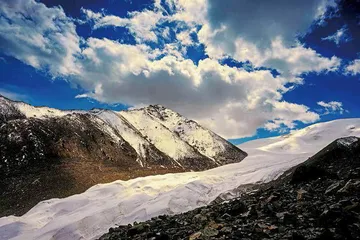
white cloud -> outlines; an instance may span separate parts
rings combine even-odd
[[[335,113],[342,114],[347,110],[344,110],[343,105],[341,102],[333,101],[328,102],[320,101],[316,103],[318,104],[318,105],[324,108],[324,112],[323,115],[332,114],[337,114]]]
[[[322,40],[331,41],[338,45],[342,42],[347,42],[351,41],[351,38],[348,32],[347,26],[345,25],[340,29],[338,30],[332,35],[322,38]]]
[[[145,104],[162,104],[202,123],[223,136],[232,138],[253,135],[258,127],[264,127],[270,130],[279,129],[279,127],[294,128],[297,121],[308,123],[319,120],[319,115],[304,105],[286,102],[282,95],[291,88],[284,87],[289,83],[300,84],[303,80],[299,77],[302,73],[329,71],[336,69],[340,62],[336,57],[324,58],[311,49],[303,46],[294,40],[296,31],[305,31],[313,21],[321,15],[320,6],[324,1],[308,1],[309,7],[297,2],[300,13],[294,13],[285,0],[281,12],[287,12],[283,17],[279,16],[273,19],[274,23],[269,27],[273,31],[259,32],[265,29],[255,17],[259,17],[262,22],[271,23],[273,14],[261,9],[250,20],[246,17],[254,5],[248,1],[241,1],[245,7],[240,8],[235,0],[219,6],[217,2],[209,1],[209,8],[205,0],[188,1],[182,0],[167,0],[170,11],[167,15],[159,0],[155,2],[155,9],[129,13],[127,19],[83,9],[86,19],[94,24],[94,28],[109,26],[127,27],[137,40],[137,45],[129,45],[107,39],[88,38],[82,40],[76,33],[74,23],[64,15],[62,8],[48,8],[44,5],[32,0],[22,1],[18,0],[14,14],[12,3],[0,3],[0,10],[3,15],[15,20],[11,25],[6,18],[0,18],[5,24],[0,24],[0,41],[6,43],[5,53],[39,69],[48,70],[53,76],[64,75],[69,82],[77,84],[88,92],[78,97],[90,97],[108,103],[120,102],[138,106]],[[166,44],[163,49],[154,49],[146,45],[148,41],[157,41],[159,32],[157,26],[163,21],[175,21],[186,26],[177,32],[175,42]],[[196,33],[199,25],[203,25],[198,35],[200,42],[204,43],[210,58],[202,60],[196,65],[189,59],[183,58],[186,47],[192,44],[190,32]],[[225,56],[230,56],[239,61],[251,61],[252,65],[274,68],[280,72],[279,76],[273,76],[269,70],[260,70],[249,72],[243,69],[221,65],[218,60]],[[269,12],[278,8],[277,4],[264,2],[264,8],[270,7]],[[215,10],[217,6],[228,11],[229,16],[223,16]],[[294,17],[288,24],[286,16]],[[159,31],[163,38],[168,33]],[[38,17],[42,24],[33,21]],[[252,41],[259,36],[265,39]],[[81,40],[82,49],[78,48]],[[241,16],[245,19],[237,19]],[[14,48],[8,46],[18,46]]]
[[[288,127],[294,127],[294,121],[312,122],[318,120],[318,115],[310,111],[307,107],[283,101],[281,92],[287,91],[284,85],[288,81],[281,77],[275,77],[267,70],[248,72],[244,70],[221,65],[215,60],[207,59],[201,60],[197,66],[190,60],[177,58],[173,56],[167,56],[159,60],[154,60],[154,52],[144,45],[140,46],[125,45],[111,40],[90,38],[87,47],[84,51],[83,74],[78,76],[77,80],[79,84],[89,90],[87,97],[95,98],[100,101],[109,102],[122,102],[140,105],[151,103],[159,103],[176,110],[189,117],[197,120],[226,137],[235,137],[252,135],[258,127],[266,124],[268,120],[277,120],[278,126],[282,124]]]
[[[228,0],[225,5],[222,1],[212,0],[208,0],[207,11],[207,22],[212,31],[223,29],[223,34],[226,38],[219,37],[215,42],[225,41],[227,46],[228,50],[235,49],[234,39],[241,39],[246,42],[254,43],[260,49],[268,47],[274,39],[280,36],[286,47],[288,47],[295,43],[297,35],[306,33],[313,22],[323,16],[326,10],[328,5],[334,5],[334,1],[320,0],[288,1],[279,0],[271,1],[254,0],[250,1],[238,0]]]
[[[96,13],[88,9],[82,9],[82,11],[85,15],[87,22],[92,22],[94,29],[113,26],[114,27],[125,27],[129,29],[131,33],[135,36],[138,43],[142,43],[146,41],[158,42],[157,30],[156,27],[165,22],[175,22],[178,24],[185,23],[185,25],[188,29],[178,34],[178,40],[183,41],[184,44],[189,45],[193,44],[191,38],[187,35],[194,31],[194,27],[204,22],[204,19],[206,11],[206,0],[194,0],[190,1],[186,0],[165,0],[163,4],[161,1],[156,0],[154,3],[154,9],[150,10],[146,9],[142,11],[129,12],[128,17],[124,18],[112,15],[107,15],[104,13]],[[165,27],[165,32],[161,32],[160,35],[165,38],[168,38],[168,31]],[[169,13],[163,6],[164,3],[170,9]]]
[[[256,67],[260,67],[262,66],[272,68],[277,70],[285,76],[290,78],[297,79],[300,74],[311,72],[334,71],[340,66],[340,59],[334,56],[331,58],[327,58],[323,57],[310,48],[307,48],[298,42],[287,48],[281,37],[274,37],[265,50],[264,46],[260,47],[254,43],[245,41],[241,38],[233,39],[230,45],[228,43],[226,39],[231,39],[231,37],[227,35],[226,27],[224,26],[219,29],[214,30],[205,24],[199,32],[199,38],[200,42],[204,43],[206,47],[206,53],[211,57],[217,59],[221,59],[225,57],[231,57],[238,61],[243,62],[249,61]]]
[[[179,42],[183,45],[185,46],[189,46],[194,45],[194,42],[191,36],[191,33],[194,33],[195,31],[194,29],[190,29],[188,30],[182,31],[176,34],[176,37]]]
[[[168,39],[166,40],[170,39],[170,28],[169,27],[165,27],[161,32],[161,35],[163,39]]]
[[[190,0],[192,1],[186,0],[165,0],[165,3],[169,6],[172,11],[171,13],[172,13],[169,17],[170,20],[175,21],[179,21],[187,23],[192,27],[196,25],[204,23],[207,10],[208,1],[206,0]]]
[[[334,6],[334,1],[328,1],[309,0],[305,1],[262,1],[258,0],[254,1],[248,1],[230,0],[225,4],[215,0],[209,0],[206,20],[198,34],[200,42],[204,44],[206,52],[210,57],[217,59],[221,59],[225,57],[230,57],[241,62],[249,61],[256,67],[266,67],[273,68],[282,73],[285,78],[292,78],[294,82],[301,82],[299,75],[310,72],[332,71],[337,69],[340,64],[340,60],[336,57],[328,58],[323,57],[315,51],[305,47],[297,41],[297,35],[306,33],[313,22],[322,18],[328,6]]]
[[[347,74],[355,75],[360,73],[360,59],[357,59],[353,61],[348,65],[346,66],[345,70]]]
[[[62,8],[58,7],[48,8],[42,3],[38,3],[32,0],[12,0],[0,1],[0,49],[6,54],[15,57],[27,64],[39,69],[47,69],[53,76],[77,74],[79,69],[76,63],[75,55],[80,52],[79,44],[80,38],[76,32],[74,23],[66,16]]]
[[[85,15],[87,21],[93,22],[93,28],[95,29],[103,27],[111,27],[109,26],[118,27],[124,27],[128,28],[131,33],[135,36],[136,40],[140,43],[146,41],[158,42],[157,36],[155,32],[157,23],[159,25],[164,17],[160,11],[156,11],[146,10],[140,12],[136,11],[129,13],[128,18],[122,18],[117,16],[111,15],[106,15],[103,13],[96,13],[88,9],[83,9],[82,7],[82,11]]]

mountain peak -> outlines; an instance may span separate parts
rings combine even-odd
[[[164,173],[205,170],[230,163],[240,162],[247,154],[215,134],[175,112],[160,105],[151,105],[145,108],[119,112],[102,109],[93,109],[89,111],[66,111],[45,107],[35,107],[22,102],[15,102],[1,97],[0,104],[0,150],[1,154],[0,163],[0,181],[7,177],[12,179],[5,188],[5,192],[11,194],[11,182],[16,182],[24,184],[22,178],[29,179],[25,182],[34,182],[38,177],[40,182],[46,182],[48,190],[42,192],[39,196],[33,197],[31,201],[39,201],[45,198],[64,197],[63,193],[78,193],[95,184],[121,179],[126,179],[149,175]],[[25,195],[34,192],[38,192],[37,185],[24,185]],[[25,209],[31,206],[31,202],[25,202]],[[60,193],[55,191],[60,183],[61,187]]]

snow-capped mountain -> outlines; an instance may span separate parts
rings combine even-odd
[[[18,208],[19,202],[21,206],[17,213],[23,213],[43,199],[54,197],[62,197],[81,192],[98,183],[110,182],[119,179],[125,180],[136,177],[173,172],[196,171],[209,169],[230,163],[239,162],[245,157],[246,153],[210,131],[170,110],[158,105],[151,105],[145,108],[119,112],[99,109],[88,111],[65,111],[44,107],[35,107],[25,103],[13,101],[0,96],[0,184],[4,189],[2,197],[10,202],[0,204],[0,215],[8,214],[7,210]],[[34,191],[39,191],[38,195],[27,200]],[[188,131],[183,131],[171,126],[180,126]],[[59,188],[59,182],[63,184]]]
[[[225,140],[194,122],[164,107],[157,105],[135,110],[118,112],[106,110],[78,111],[63,111],[46,107],[34,107],[25,103],[12,101],[0,96],[0,114],[2,120],[5,124],[3,128],[14,123],[7,120],[17,120],[21,122],[30,124],[34,121],[41,122],[45,124],[56,119],[62,119],[69,122],[70,125],[82,124],[86,119],[93,127],[107,135],[114,143],[127,144],[136,152],[136,163],[141,167],[148,167],[155,164],[164,167],[168,166],[188,170],[202,170],[218,166],[229,163],[238,162],[245,158],[246,154]],[[13,139],[17,136],[14,136],[3,139],[2,144],[11,144]],[[6,164],[1,164],[0,169],[6,168]],[[35,132],[31,133],[35,138],[39,138]],[[60,127],[66,131],[68,125]],[[2,157],[6,159],[6,150]],[[162,162],[157,163],[158,159],[163,159]],[[49,132],[52,126],[49,126]],[[16,134],[15,130],[12,135]],[[17,165],[23,164],[18,162]],[[19,150],[19,154],[23,151]]]
[[[360,137],[360,119],[346,119],[323,123],[319,123],[306,128],[281,137],[255,140],[239,146],[249,152],[249,156],[239,163],[230,164],[201,172],[191,172],[151,176],[124,181],[117,181],[107,184],[101,184],[94,186],[83,193],[62,199],[52,199],[41,202],[23,216],[19,217],[12,216],[0,218],[0,238],[9,239],[93,239],[99,237],[111,227],[131,223],[135,221],[143,221],[162,214],[174,214],[188,211],[210,203],[220,196],[224,198],[236,197],[238,193],[237,188],[242,185],[260,182],[267,182],[273,180],[292,167],[305,161],[333,141],[341,137],[354,136]],[[359,140],[355,138],[348,138],[347,140],[341,139],[336,143],[346,146],[349,142]]]

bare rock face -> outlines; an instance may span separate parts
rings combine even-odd
[[[34,107],[25,103],[12,101],[0,96],[0,187],[5,190],[1,193],[0,208],[0,216],[15,213],[23,213],[38,202],[45,199],[55,197],[62,197],[81,192],[96,184],[108,182],[120,179],[125,180],[135,177],[173,172],[194,171],[204,170],[230,163],[240,162],[247,154],[214,133],[170,110],[158,105],[136,110],[117,112],[105,110],[79,111],[64,111],[43,107]],[[37,195],[31,195],[35,190]]]

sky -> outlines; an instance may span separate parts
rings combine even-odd
[[[0,94],[15,100],[20,100],[38,106],[47,106],[62,109],[80,109],[105,108],[120,110],[152,104],[161,104],[195,120],[234,143],[240,143],[252,139],[280,135],[313,123],[343,118],[360,117],[360,0],[337,1],[333,0],[307,0],[299,1],[277,0],[270,1],[256,0],[83,0],[1,0],[0,8]]]

